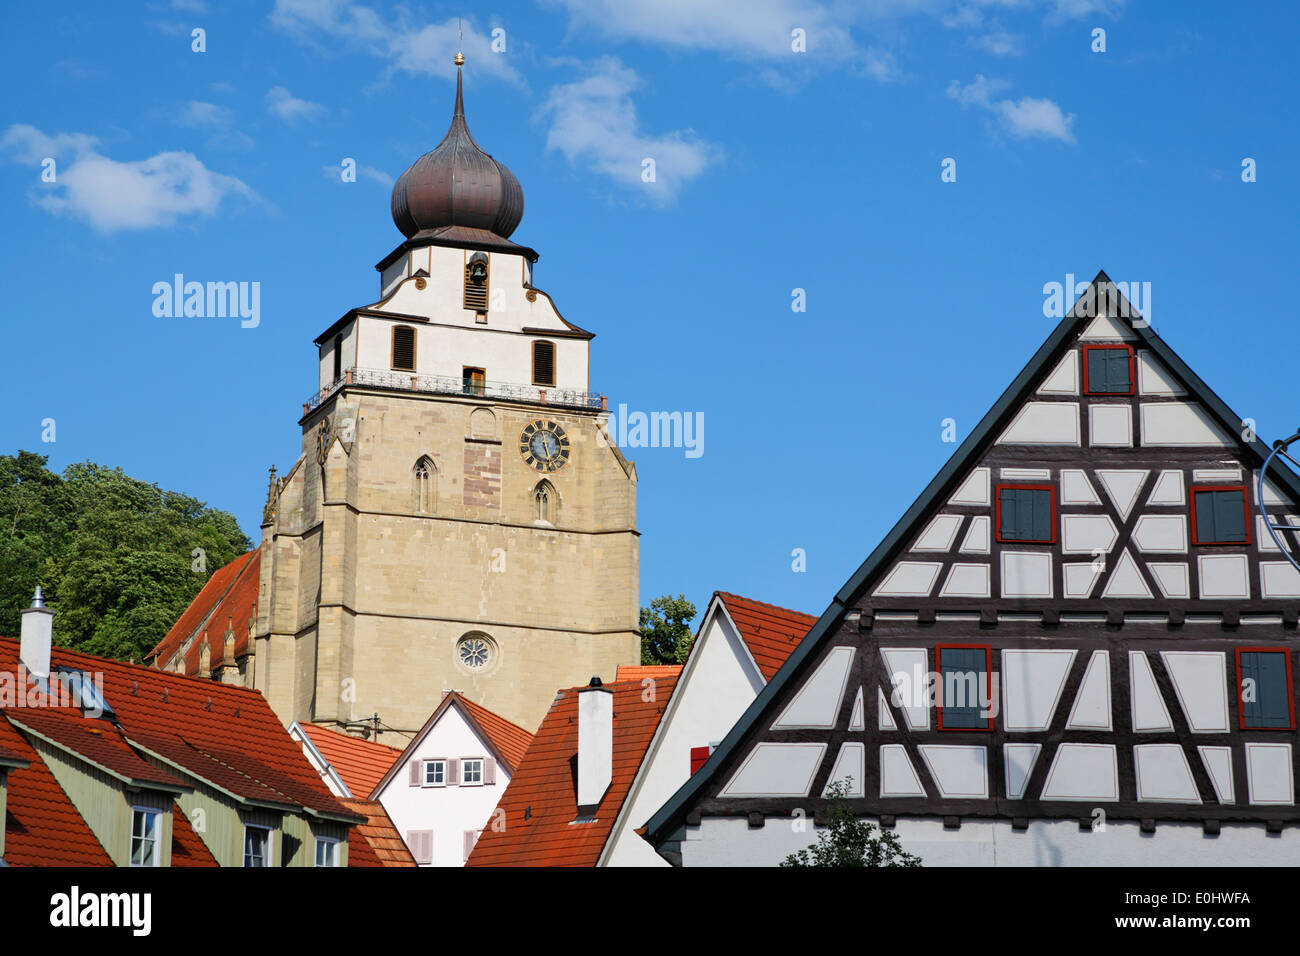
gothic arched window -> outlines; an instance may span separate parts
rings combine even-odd
[[[413,474],[414,482],[414,505],[417,513],[431,514],[436,511],[437,499],[437,469],[431,459],[425,456],[416,463]]]
[[[559,498],[554,487],[548,480],[541,480],[533,491],[534,511],[534,520],[555,525],[558,511]]]

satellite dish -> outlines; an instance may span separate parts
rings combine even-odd
[[[1284,458],[1299,470],[1300,462],[1288,451],[1291,445],[1300,441],[1300,431],[1287,438],[1274,443],[1272,451],[1265,460],[1259,471],[1257,481],[1257,508],[1263,522],[1279,551],[1296,569],[1300,572],[1300,558],[1290,544],[1284,541],[1279,532],[1289,532],[1293,535],[1300,531],[1300,526],[1285,524],[1275,524],[1267,513],[1264,495],[1266,479],[1270,468],[1279,457]]]

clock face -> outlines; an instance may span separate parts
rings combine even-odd
[[[520,436],[520,453],[527,465],[540,472],[556,472],[567,463],[570,453],[570,440],[564,431],[556,422],[539,420],[531,423],[525,427]]]

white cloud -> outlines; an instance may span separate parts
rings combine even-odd
[[[1007,132],[1018,138],[1034,138],[1055,139],[1069,143],[1075,142],[1072,129],[1074,114],[1065,115],[1058,105],[1049,99],[1028,97],[1015,101],[1008,99],[993,99],[994,95],[1008,87],[1004,81],[987,79],[978,73],[972,83],[964,85],[954,79],[947,89],[947,95],[964,106],[975,105],[996,115]]]
[[[1053,0],[1052,7],[1048,18],[1049,22],[1059,22],[1067,20],[1074,20],[1096,15],[1114,16],[1118,14],[1124,5],[1124,0]]]
[[[20,124],[9,127],[0,139],[0,149],[21,162],[38,162],[46,156],[57,159],[57,181],[42,187],[35,201],[50,212],[84,220],[99,232],[167,227],[187,217],[216,215],[226,197],[238,196],[252,200],[258,197],[242,180],[208,170],[193,154],[185,152],[162,152],[142,161],[120,162],[96,152],[97,138],[84,134],[61,134],[50,136],[32,126]]]
[[[218,128],[228,127],[233,121],[234,117],[233,110],[203,101],[189,100],[177,118],[177,122],[184,126]]]
[[[295,123],[302,120],[313,121],[317,120],[325,114],[325,107],[321,104],[295,97],[285,88],[277,86],[269,90],[265,97],[268,110],[271,114],[289,123]]]
[[[681,189],[722,157],[719,147],[699,139],[692,130],[678,130],[656,136],[642,131],[631,94],[641,83],[636,73],[616,59],[607,57],[596,62],[586,79],[553,87],[539,115],[549,122],[547,149],[561,152],[570,163],[590,169],[628,189],[639,192],[657,206],[673,203]],[[645,160],[653,160],[654,182],[644,182]]]
[[[329,38],[387,60],[390,69],[416,75],[427,75],[453,78],[456,70],[453,57],[459,46],[466,56],[468,69],[522,86],[523,78],[510,63],[509,56],[493,51],[491,31],[479,32],[470,21],[451,17],[440,23],[420,23],[412,20],[408,11],[401,7],[388,16],[374,8],[341,0],[277,0],[269,18],[273,26],[306,45],[322,49],[322,40]],[[504,36],[507,54],[511,48],[512,38],[509,33]]]
[[[379,184],[387,188],[391,188],[394,182],[393,178],[383,171],[375,167],[369,166],[361,166],[356,169],[358,177],[364,178]],[[323,177],[332,182],[347,182],[341,178],[342,167],[338,165],[326,165],[322,167]]]
[[[1023,53],[1022,38],[996,26],[992,31],[969,39],[972,45],[996,56],[1018,56]]]

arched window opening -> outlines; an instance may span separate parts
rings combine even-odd
[[[535,487],[533,494],[534,506],[534,520],[555,525],[558,512],[558,496],[554,487],[549,481],[543,480]]]
[[[437,479],[437,471],[433,461],[426,456],[421,458],[417,463],[414,470],[414,501],[416,513],[431,514],[436,511]]]

